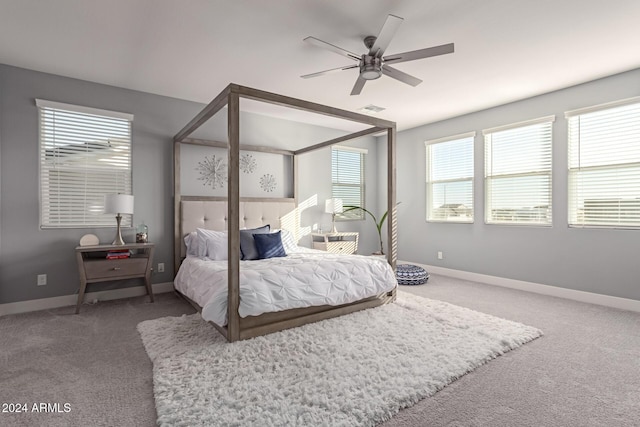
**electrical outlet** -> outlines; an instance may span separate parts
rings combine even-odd
[[[47,284],[47,275],[45,274],[40,274],[38,275],[37,276],[37,286],[43,286]]]
[[[158,263],[158,271],[159,273],[163,273],[165,270],[165,264],[163,263]]]
[[[437,254],[437,258],[440,260],[444,259],[443,258],[443,253],[442,251],[438,251]]]

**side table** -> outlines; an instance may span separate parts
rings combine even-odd
[[[151,302],[155,302],[151,285],[151,276],[155,244],[149,243],[133,243],[121,245],[103,245],[79,246],[75,248],[80,281],[80,286],[75,314],[78,314],[85,294],[87,284],[91,283],[138,278],[144,278],[145,286]],[[130,250],[131,254],[128,258],[114,259],[106,259],[106,253],[115,250]]]

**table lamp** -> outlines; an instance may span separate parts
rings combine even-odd
[[[115,245],[124,245],[125,243],[122,238],[121,233],[121,221],[122,217],[121,214],[133,214],[134,210],[134,195],[116,194],[108,194],[104,196],[104,213],[116,213],[117,229],[116,237],[112,244]]]
[[[343,203],[342,199],[337,199],[331,198],[333,199],[327,199],[325,203],[325,212],[332,214],[332,229],[331,233],[337,233],[335,222],[335,214],[343,212]]]

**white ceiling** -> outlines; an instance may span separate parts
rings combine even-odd
[[[400,130],[518,100],[602,77],[640,67],[640,32],[638,28],[640,0],[345,0],[234,0],[0,0],[0,63],[132,89],[206,103],[231,82],[354,111],[370,103],[387,108],[378,116],[397,122]],[[363,36],[377,34],[389,13],[405,18],[385,54],[391,54],[453,42],[456,50],[454,54],[399,64],[395,67],[425,81],[415,88],[386,77],[367,83],[360,96],[349,95],[358,73],[355,69],[312,79],[302,79],[298,76],[354,63],[350,60],[301,41],[310,35],[357,53],[364,53]]]

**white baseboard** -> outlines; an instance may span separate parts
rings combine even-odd
[[[78,298],[77,294],[63,296],[24,301],[12,303],[0,304],[0,316],[50,309],[68,306],[75,306]],[[142,286],[92,292],[87,292],[84,297],[84,302],[96,301],[104,301],[146,295],[146,288]],[[173,282],[165,282],[151,285],[155,294],[174,291]]]
[[[408,263],[420,266],[432,273],[467,280],[557,297],[588,303],[596,304],[629,311],[640,312],[640,301],[553,286],[464,271],[406,261],[398,261],[398,263]],[[75,305],[77,301],[77,294],[4,304],[0,304],[0,316],[43,310]],[[144,286],[85,293],[84,302],[96,300],[103,301],[146,295],[146,290]],[[174,291],[173,282],[152,284],[154,294]]]
[[[540,294],[563,298],[588,303],[637,312],[640,312],[640,300],[636,300],[605,295],[530,282],[523,281],[476,273],[430,265],[421,264],[410,262],[405,262],[412,264],[421,266],[431,273],[498,286],[521,290]],[[403,261],[398,261],[398,263],[406,263]]]

